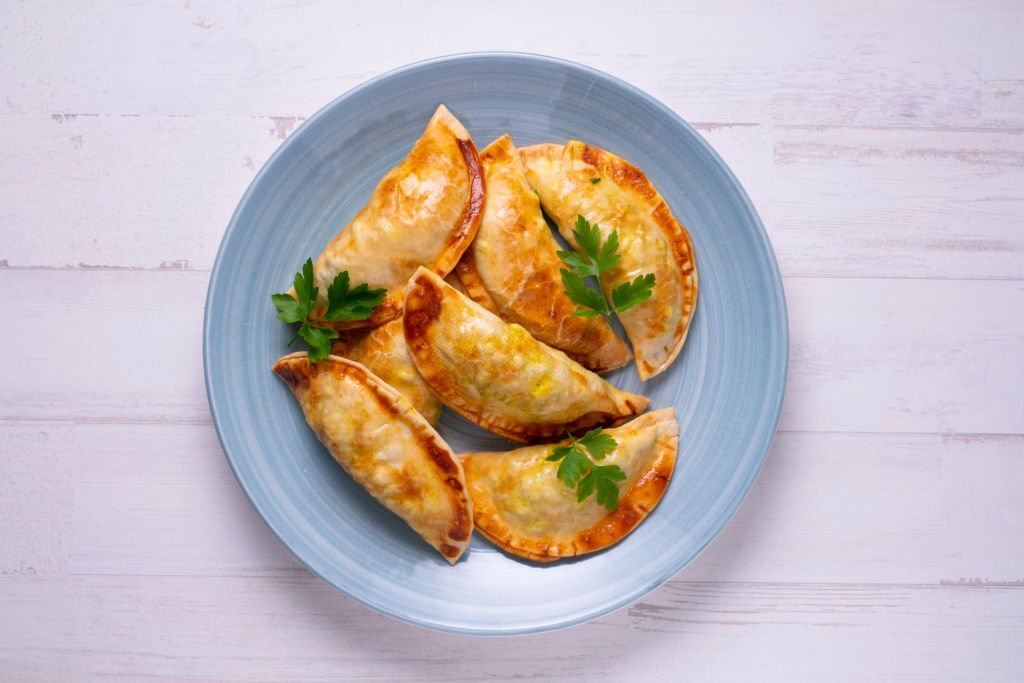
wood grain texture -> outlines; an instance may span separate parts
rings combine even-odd
[[[1012,3],[907,3],[859,8],[795,2],[787,12],[773,12],[770,31],[764,26],[762,2],[731,2],[715,10],[690,8],[675,22],[672,3],[654,3],[615,22],[593,22],[590,39],[621,48],[608,54],[556,39],[560,26],[579,22],[576,5],[527,4],[499,25],[482,12],[460,12],[467,28],[457,49],[523,49],[576,59],[630,78],[695,123],[735,169],[765,218],[785,274],[986,278],[1024,278],[1024,252],[1020,230],[1024,112],[1024,68],[1014,50],[1014,30],[1024,26]],[[0,46],[5,123],[17,146],[0,170],[0,179],[19,200],[0,214],[8,238],[0,246],[0,262],[19,265],[211,268],[217,244],[238,196],[280,140],[335,95],[387,69],[438,53],[422,33],[436,12],[426,4],[346,8],[346,24],[368,32],[387,23],[388,49],[367,49],[358,41],[337,41],[333,4],[315,3],[257,8],[218,3],[188,3],[138,7],[92,12],[72,24],[60,21],[60,3],[23,5],[0,20],[9,41]],[[124,60],[120,53],[153,22],[165,29],[160,42]],[[677,33],[682,23],[688,40],[658,39],[662,32]],[[116,191],[119,201],[95,190],[97,182]],[[95,88],[94,73],[104,73],[106,88]],[[282,31],[282,18],[305,32]],[[538,11],[548,18],[543,28],[531,19]],[[127,44],[105,39],[112,31]],[[25,79],[39,69],[46,76]]]
[[[7,135],[0,156],[0,542],[0,675],[5,680],[456,680],[681,680],[1024,680],[1024,615],[1024,280],[1024,7],[1012,0],[871,3],[741,0],[683,6],[660,0],[627,11],[612,2],[522,2],[502,13],[478,3],[387,2],[339,5],[322,1],[108,3],[70,15],[66,3],[48,0],[13,4],[0,15],[0,119]],[[733,168],[764,219],[785,277],[792,338],[789,386],[780,433],[756,486],[721,536],[683,573],[629,608],[565,632],[511,639],[472,639],[399,625],[352,602],[313,577],[266,531],[234,481],[209,422],[200,357],[202,302],[219,240],[239,197],[269,155],[301,122],[333,97],[373,76],[417,59],[470,50],[528,50],[582,61],[642,87],[693,123]]]
[[[307,116],[332,96],[390,68],[443,53],[485,50],[534,51],[581,61],[629,79],[693,121],[806,123],[847,125],[1020,127],[1024,122],[1022,70],[1016,47],[1024,21],[1014,0],[845,4],[798,0],[781,9],[761,0],[739,0],[683,8],[668,0],[645,3],[643,11],[629,12],[578,2],[523,1],[499,20],[468,0],[441,9],[430,3],[392,1],[339,8],[332,2],[249,3],[198,1],[100,7],[67,21],[62,2],[53,0],[17,6],[3,17],[3,104],[5,113],[113,113],[195,115]],[[159,40],[152,40],[152,26],[160,26]]]
[[[764,214],[783,273],[798,275],[1024,279],[1024,131],[950,130],[897,130],[881,128],[836,128],[817,126],[780,126],[773,129],[772,163],[767,175]]]
[[[985,279],[1024,279],[1024,240],[1020,218],[1024,208],[1024,130],[909,130],[820,126],[724,125],[697,122],[697,128],[733,168],[763,217],[785,276],[922,277]],[[0,246],[0,263],[13,267],[100,267],[209,270],[230,215],[252,177],[300,119],[265,117],[189,117],[102,115],[12,115],[3,119],[24,150],[13,163],[0,165],[0,180],[17,201],[0,218],[7,234]],[[116,199],[96,191],[97,183],[116,189]]]
[[[429,680],[474,681],[504,677],[532,680],[634,680],[679,681],[681,672],[700,680],[723,681],[757,678],[767,670],[778,680],[922,680],[975,681],[979,670],[1008,681],[1019,674],[1019,633],[1024,626],[1024,591],[972,588],[870,585],[671,583],[632,606],[588,624],[547,635],[512,638],[469,638],[425,631],[397,623],[354,604],[315,578],[234,578],[192,577],[77,577],[72,579],[0,578],[0,601],[37,617],[16,629],[9,620],[0,625],[0,664],[7,673],[26,679],[69,677],[78,680],[145,677],[157,680]]]
[[[1024,356],[1018,352],[1024,342],[1024,318],[1007,312],[1024,310],[1024,282],[843,278],[786,278],[785,283],[791,327],[791,366],[781,428],[791,431],[913,432],[1018,434],[1024,432]],[[204,423],[209,421],[202,376],[201,346],[202,306],[208,275],[201,271],[0,269],[0,288],[7,292],[33,292],[32,298],[9,296],[0,301],[0,316],[14,320],[32,319],[43,328],[67,330],[70,335],[0,335],[0,355],[11,361],[0,367],[0,382],[9,389],[0,396],[0,419]],[[61,306],[39,310],[38,301],[61,301]]]
[[[257,171],[293,126],[268,117],[158,117],[54,114],[30,116],[11,115],[2,119],[8,134],[18,142],[18,150],[0,150],[0,181],[14,201],[6,202],[0,220],[5,237],[0,243],[0,262],[15,266],[167,268],[171,269],[210,268],[235,205]]]
[[[754,491],[720,537],[679,578],[689,581],[782,582],[819,583],[1024,584],[1017,540],[1024,535],[1024,501],[1015,493],[1024,487],[1024,437],[859,434],[784,432],[779,435]],[[148,575],[281,576],[307,575],[299,563],[265,529],[236,484],[210,425],[27,423],[0,423],[0,441],[5,451],[20,453],[0,507],[5,522],[0,541],[7,552],[0,560],[0,575]]]

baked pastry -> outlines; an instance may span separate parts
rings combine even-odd
[[[340,337],[333,342],[332,353],[362,364],[379,378],[403,395],[431,425],[436,425],[443,405],[416,370],[407,348],[401,319],[396,319],[379,327],[368,330],[353,330],[342,332]]]
[[[482,220],[476,237],[455,269],[467,294],[475,301],[508,321],[521,325],[537,339],[564,352],[571,358],[595,372],[606,372],[623,366],[633,358],[628,346],[618,338],[604,317],[577,317],[572,314],[578,308],[564,292],[560,271],[564,267],[557,255],[559,248],[542,214],[538,197],[529,184],[518,151],[507,134],[493,142],[480,153],[487,189]]]
[[[649,399],[619,390],[564,354],[534,339],[522,326],[504,321],[466,297],[424,268],[419,269],[408,284],[405,301],[404,328],[408,349],[421,376],[445,404],[473,422],[508,439],[523,442],[542,441],[589,428],[617,423],[646,409]]]
[[[621,484],[617,510],[611,511],[597,503],[595,495],[580,503],[574,490],[557,478],[558,463],[546,460],[556,444],[529,446],[508,452],[460,454],[473,503],[475,528],[493,543],[510,553],[536,561],[546,562],[596,551],[617,543],[639,525],[658,503],[667,487],[674,469],[678,444],[678,426],[672,407],[645,414],[620,427],[604,431],[618,442],[616,448],[600,461],[601,465],[618,465],[627,476]]]
[[[466,490],[463,469],[449,447],[424,418],[405,398],[359,363],[335,355],[313,364],[303,352],[280,358],[272,370],[290,387],[304,413],[307,422],[336,461],[379,502],[402,519],[451,563],[455,563],[468,545],[472,530],[472,504]]]
[[[654,273],[655,283],[651,298],[617,315],[632,344],[640,378],[645,380],[665,370],[678,355],[685,341],[696,306],[698,279],[692,243],[686,230],[673,216],[666,203],[641,170],[616,155],[578,141],[571,141],[565,145],[543,144],[520,149],[530,184],[538,192],[543,209],[554,221],[563,237],[576,249],[573,232],[579,215],[598,227],[604,241],[614,229],[618,234],[620,260],[617,265],[601,277],[602,287],[609,299],[614,288],[643,274]]]
[[[366,204],[315,260],[313,270],[320,297],[312,315],[319,316],[326,309],[328,288],[340,271],[347,271],[353,285],[367,283],[371,289],[384,288],[388,291],[384,300],[368,319],[320,323],[338,329],[375,327],[400,316],[404,285],[419,266],[425,266],[442,277],[451,271],[476,234],[483,205],[484,185],[478,154],[470,136],[460,122],[442,104],[432,117],[423,134],[402,162],[383,177]]]

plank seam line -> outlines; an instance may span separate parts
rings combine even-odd
[[[976,126],[954,125],[860,124],[821,122],[784,122],[772,119],[757,121],[687,121],[695,128],[705,127],[711,129],[733,127],[772,127],[782,130],[803,130],[814,131],[855,130],[892,132],[1000,133],[1018,135],[1024,133],[1024,127],[1016,125],[990,125]],[[198,119],[202,120],[233,119],[271,120],[278,119],[293,119],[299,122],[306,120],[311,113],[269,114],[203,114],[176,112],[150,112],[144,113],[122,112],[72,112],[60,111],[28,112],[2,111],[0,116],[29,118],[44,117],[58,122],[71,121],[78,117],[93,118]]]
[[[791,587],[854,588],[879,589],[919,589],[928,590],[954,588],[1008,589],[1017,590],[1024,588],[1024,579],[1003,581],[993,581],[965,578],[956,580],[940,579],[934,583],[910,582],[906,583],[892,582],[858,582],[772,581],[768,582],[750,581],[711,581],[671,579],[662,586],[698,587],[707,586],[786,588]],[[297,579],[320,583],[325,583],[304,567],[297,565],[293,567],[285,567],[266,573],[160,573],[70,572],[59,574],[10,575],[27,578],[29,576],[44,580],[68,577],[92,577],[190,579],[215,579],[292,580]]]

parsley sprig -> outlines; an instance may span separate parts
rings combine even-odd
[[[614,438],[599,428],[590,431],[577,440],[569,433],[570,445],[555,447],[547,460],[560,463],[556,475],[566,485],[577,490],[577,502],[583,502],[596,492],[596,502],[611,511],[617,510],[619,490],[616,481],[625,481],[626,475],[618,465],[598,465],[595,461],[602,460],[617,447],[617,443]]]
[[[364,282],[351,289],[348,271],[341,271],[327,289],[327,308],[320,316],[313,316],[320,290],[314,283],[312,259],[307,259],[300,272],[296,273],[293,285],[295,295],[275,293],[270,297],[279,312],[277,318],[288,324],[301,323],[300,327],[289,342],[289,347],[299,337],[303,338],[309,346],[308,357],[314,362],[324,359],[330,354],[331,341],[339,336],[337,331],[328,327],[319,327],[316,323],[366,319],[371,316],[374,308],[381,304],[386,294],[386,289],[372,289]]]
[[[623,283],[612,290],[611,295],[612,302],[610,307],[601,291],[587,286],[585,278],[593,277],[600,281],[600,275],[614,268],[620,260],[618,233],[613,230],[602,244],[598,225],[589,223],[582,215],[578,215],[576,226],[573,234],[581,253],[560,251],[556,254],[568,268],[560,271],[566,295],[580,307],[572,314],[581,317],[610,316],[613,311],[620,313],[649,299],[655,283],[655,275],[651,273],[637,276],[633,281]]]

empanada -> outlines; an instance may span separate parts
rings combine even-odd
[[[280,358],[273,369],[289,386],[298,400],[308,423],[331,454],[352,477],[389,510],[399,516],[453,565],[467,547],[472,529],[472,503],[467,494],[463,469],[446,443],[406,399],[359,363],[332,355],[314,365],[303,352]]]
[[[617,509],[613,512],[598,504],[593,496],[581,503],[577,502],[576,492],[557,478],[558,463],[545,460],[558,444],[530,446],[509,452],[460,454],[474,508],[474,525],[481,534],[506,551],[533,560],[545,562],[596,551],[618,542],[640,524],[660,500],[669,483],[675,464],[678,442],[678,425],[672,408],[666,408],[643,415],[620,427],[606,430],[617,442],[616,449],[600,461],[601,465],[618,465],[628,477],[619,484],[620,495]]]
[[[442,276],[451,271],[476,234],[484,199],[484,183],[478,154],[469,134],[457,119],[442,104],[432,117],[423,134],[402,162],[383,177],[366,204],[314,261],[314,278],[320,292],[314,315],[320,315],[326,307],[327,288],[341,271],[348,271],[352,286],[367,282],[370,288],[387,288],[387,296],[368,319],[323,324],[339,329],[375,327],[400,316],[404,285],[420,265]]]
[[[641,412],[650,404],[647,398],[618,390],[559,351],[534,339],[522,326],[504,321],[460,293],[425,268],[420,268],[408,284],[405,301],[404,328],[409,350],[418,371],[443,402],[469,420],[504,437],[521,442],[539,441],[599,425],[608,425]]]
[[[480,153],[487,189],[482,220],[476,237],[455,269],[467,293],[472,299],[508,321],[520,324],[537,339],[564,352],[582,365],[597,372],[606,372],[625,365],[633,357],[627,345],[616,336],[604,317],[577,317],[572,315],[577,307],[565,294],[560,273],[563,266],[557,255],[559,247],[542,215],[538,198],[528,183],[521,159],[509,136],[505,135],[493,142]]]
[[[379,378],[402,394],[432,426],[439,420],[442,404],[416,370],[407,348],[401,319],[397,319],[371,330],[353,330],[342,332],[340,338],[335,341],[332,347],[332,353],[349,359],[364,365]]]
[[[647,301],[618,314],[632,344],[640,379],[647,379],[665,370],[677,356],[684,342],[695,310],[698,282],[692,243],[684,227],[674,218],[662,197],[639,169],[612,153],[571,140],[567,145],[543,144],[520,149],[531,186],[537,190],[544,210],[555,222],[564,238],[576,249],[572,233],[579,215],[599,226],[603,240],[614,230],[618,231],[620,262],[600,278],[607,298],[615,287],[642,274],[653,273],[656,281],[652,295]]]

